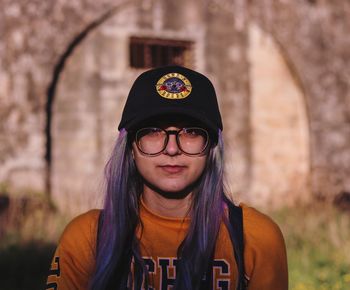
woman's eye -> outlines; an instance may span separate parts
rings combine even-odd
[[[147,133],[147,135],[152,136],[158,135],[161,134],[162,130],[158,128],[150,128]]]
[[[186,132],[189,134],[192,135],[197,135],[197,132],[194,130],[190,130]]]
[[[184,133],[189,136],[195,137],[195,136],[199,135],[199,134],[198,130],[190,128],[188,129],[184,129]]]

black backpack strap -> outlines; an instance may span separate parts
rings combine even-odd
[[[103,222],[104,217],[104,213],[103,210],[101,210],[99,215],[98,222],[97,230],[96,243],[96,249],[98,249],[98,247],[100,239],[100,234]],[[97,254],[97,251],[96,252]]]
[[[243,217],[242,208],[233,204],[232,202],[227,200],[227,203],[229,211],[229,221],[231,226],[231,230],[230,232],[231,238],[233,245],[234,250],[234,254],[238,269],[238,281],[237,290],[246,290],[246,285],[244,261],[244,249],[243,226]]]

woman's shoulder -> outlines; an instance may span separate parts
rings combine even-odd
[[[69,222],[60,238],[59,243],[56,249],[52,264],[53,269],[49,275],[48,282],[51,285],[57,284],[59,289],[87,289],[88,280],[94,268],[95,257],[96,249],[97,229],[100,212],[100,210],[91,210],[82,214],[81,214],[74,218]]]
[[[77,241],[82,241],[93,242],[96,238],[99,217],[102,210],[94,209],[86,212],[77,216],[70,221],[66,227],[62,235],[60,240],[60,244],[71,244]]]
[[[261,246],[265,244],[267,246],[284,246],[284,241],[282,233],[278,225],[267,215],[254,208],[247,205],[243,203],[244,204],[240,204],[243,212],[243,223],[244,233],[245,239],[248,244],[255,244]]]
[[[279,227],[270,217],[255,209],[244,204],[240,204],[243,210],[244,245],[245,249],[244,251],[245,269],[249,282],[249,289],[288,289],[288,272],[286,248],[283,236]]]
[[[78,231],[90,229],[97,226],[97,224],[101,210],[96,209],[92,209],[73,218],[68,224],[66,228],[66,231],[74,231],[78,230]]]

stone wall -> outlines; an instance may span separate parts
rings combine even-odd
[[[350,12],[350,1],[327,1],[323,0],[313,1],[281,1],[265,0],[255,2],[251,7],[252,16],[261,26],[266,31],[272,34],[281,47],[297,79],[305,93],[307,110],[309,119],[311,166],[311,184],[313,193],[321,198],[331,197],[343,191],[349,191],[350,156],[349,152],[350,126],[350,77],[350,52],[348,48],[350,39],[347,35],[350,25],[350,20],[348,16]]]
[[[52,160],[50,176],[52,195],[56,204],[63,200],[62,204],[84,204],[76,212],[99,202],[90,200],[100,188],[102,169],[116,135],[117,120],[129,86],[140,71],[128,68],[128,37],[133,36],[153,36],[194,41],[194,67],[208,75],[216,86],[224,120],[228,175],[232,190],[237,198],[256,204],[284,204],[311,197],[333,198],[338,193],[350,190],[350,148],[349,39],[345,30],[349,28],[349,4],[346,0],[328,1],[273,1],[215,0],[169,1],[81,1],[18,1],[0,0],[0,163],[0,182],[9,192],[26,194],[30,193],[47,195],[46,125],[47,119],[46,108],[47,92],[60,59],[75,40],[78,44],[68,57],[58,81],[52,106]],[[77,36],[95,21],[105,16],[105,20],[78,42]],[[257,43],[254,34],[254,26],[264,35]],[[113,10],[113,15],[104,14]],[[275,98],[268,92],[275,92]],[[258,54],[267,51],[265,55]]]
[[[53,76],[55,66],[67,47],[86,26],[112,7],[110,0],[97,3],[93,1],[57,1],[53,2],[43,1],[13,1],[1,0],[0,5],[0,17],[1,21],[0,30],[1,39],[0,44],[0,138],[0,157],[1,163],[0,180],[12,192],[24,192],[43,193],[45,189],[45,176],[46,164],[45,157],[46,147],[45,128],[46,122],[45,107],[47,100],[47,91]]]

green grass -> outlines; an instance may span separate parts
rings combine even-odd
[[[342,213],[330,205],[318,204],[317,205],[298,207],[291,209],[280,210],[272,215],[281,228],[286,241],[288,257],[290,290],[350,290],[350,213]]]
[[[288,255],[290,290],[350,290],[350,213],[340,212],[330,205],[316,204],[317,205],[289,208],[269,213],[280,226],[286,241]],[[65,219],[61,217],[56,218],[38,214],[32,216],[36,222],[32,221],[28,217],[22,225],[22,230],[16,233],[12,227],[6,238],[0,241],[0,272],[1,290],[25,290],[44,289],[46,276],[55,247],[55,240],[61,232],[65,223]]]
[[[0,290],[32,290],[45,289],[47,275],[56,246],[56,242],[68,221],[69,218],[60,214],[53,212],[47,205],[43,199],[32,199],[24,200],[19,198],[11,200],[11,205],[9,209],[0,214]]]

